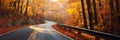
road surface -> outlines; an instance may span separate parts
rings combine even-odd
[[[17,30],[11,32],[4,35],[0,36],[0,40],[72,40],[72,39],[66,36],[61,34],[53,29],[52,26],[52,25],[56,23],[53,22],[48,21],[47,20],[45,24],[40,24],[31,26]]]
[[[26,40],[30,37],[28,36],[34,31],[28,27],[27,27],[25,28],[24,28],[17,30],[11,32],[4,35],[0,36],[0,40]]]

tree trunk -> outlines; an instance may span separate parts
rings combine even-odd
[[[89,21],[90,29],[93,30],[94,30],[93,23],[92,24],[93,21],[92,16],[93,18],[92,14],[91,5],[90,1],[92,0],[86,0],[87,4],[88,12],[89,17]]]
[[[20,8],[20,15],[22,15],[22,9],[23,3],[24,2],[20,1],[20,5],[21,3]]]
[[[28,0],[26,2],[26,7],[25,16],[28,16]]]
[[[94,13],[95,25],[99,24],[98,23],[97,16],[97,12],[95,0],[91,1],[93,2],[94,12]]]
[[[116,7],[117,11],[120,11],[119,7],[120,5],[119,4],[119,0],[115,0],[116,2]]]
[[[83,13],[84,25],[85,28],[88,29],[86,17],[85,9],[84,4],[84,0],[81,0],[82,12]]]
[[[110,33],[113,33],[113,28],[114,18],[113,20],[114,14],[113,13],[114,9],[113,0],[110,0],[110,4],[108,5],[110,5],[111,13],[110,12],[111,20],[110,18],[111,23],[110,26],[111,24],[110,29],[110,31],[109,29]]]

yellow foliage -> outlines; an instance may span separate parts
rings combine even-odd
[[[80,2],[74,2],[70,4],[71,7],[67,9],[66,10],[67,13],[70,14],[75,14],[79,13],[80,10],[77,8],[80,8]]]
[[[80,6],[80,2],[74,2],[73,4],[72,2],[70,6],[73,8],[79,8]]]
[[[74,8],[70,8],[65,11],[69,14],[74,14],[78,13],[78,10]]]
[[[70,8],[65,11],[69,14],[72,14],[74,10],[73,8]]]

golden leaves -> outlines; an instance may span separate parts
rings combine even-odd
[[[77,9],[73,8],[70,8],[65,11],[69,14],[78,13]]]
[[[74,8],[79,8],[80,6],[80,2],[73,2],[75,3],[71,3],[71,7]]]
[[[81,0],[79,0],[66,0],[69,2],[67,3],[71,3],[79,1]]]
[[[67,13],[70,14],[74,14],[79,13],[80,9],[79,11],[80,6],[80,2],[75,2],[70,4],[71,7],[67,9],[66,10]]]

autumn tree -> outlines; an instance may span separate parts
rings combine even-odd
[[[70,21],[70,20],[74,22],[72,23],[71,21],[72,24],[70,25],[78,26],[79,27],[83,27],[84,23],[83,20],[84,22],[83,18],[84,20],[82,12],[82,6],[80,6],[81,4],[81,2],[77,0],[74,0],[71,4],[70,2],[70,7],[65,11],[70,15],[71,19],[68,20],[68,24]]]

